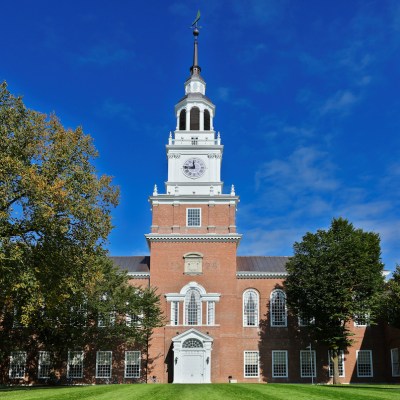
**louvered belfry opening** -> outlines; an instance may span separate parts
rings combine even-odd
[[[210,112],[208,110],[204,110],[204,130],[208,130],[212,129],[210,127]]]
[[[190,111],[190,130],[199,130],[200,128],[200,111],[198,107],[192,107]]]
[[[186,109],[182,109],[179,116],[179,130],[186,130]]]

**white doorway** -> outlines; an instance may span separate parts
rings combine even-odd
[[[174,366],[174,383],[211,383],[211,347],[213,339],[209,336],[202,333],[194,329],[191,329],[173,338]]]

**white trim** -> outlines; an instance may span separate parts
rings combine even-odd
[[[245,350],[243,354],[243,374],[244,378],[255,378],[255,379],[259,378],[260,374],[260,368],[259,351],[255,350]],[[246,375],[246,365],[256,365],[254,364],[246,364],[246,354],[252,354],[250,353],[257,354],[257,375],[249,374]]]
[[[288,276],[288,272],[254,272],[242,271],[238,271],[235,276],[239,279],[260,279],[279,278],[284,278]]]
[[[8,372],[9,378],[10,379],[22,379],[25,377],[26,365],[27,356],[27,352],[23,351],[13,351],[10,353],[9,374]]]
[[[314,350],[300,350],[300,372],[301,378],[311,378],[311,377],[315,378],[316,376],[316,351]],[[309,365],[311,373],[312,374],[304,374],[303,372],[303,355],[307,357],[309,361],[310,365]],[[310,356],[310,352],[311,354],[311,359]],[[305,363],[304,364],[307,367]]]
[[[273,289],[275,290],[271,291],[270,298],[270,326],[273,327],[287,327],[287,300],[286,293],[281,289]],[[272,302],[274,295],[279,293],[283,294],[285,302],[284,319],[284,324],[281,325],[279,324],[274,323],[273,313],[272,306]]]
[[[160,234],[153,233],[149,234],[145,234],[145,237],[148,242],[237,242],[237,245],[240,241],[242,236],[243,235],[234,233],[228,234],[206,234],[208,235],[200,234]]]
[[[141,370],[141,352],[139,351],[125,351],[124,368],[124,378],[130,379],[131,378],[140,378]],[[127,376],[127,369],[128,365],[130,366],[134,365],[133,366],[137,365],[139,366],[138,373],[136,374],[129,374],[131,375]],[[128,353],[131,353],[137,356],[138,355],[137,359],[138,363],[138,364],[132,363],[134,364],[127,364]]]
[[[197,228],[202,226],[202,209],[199,207],[190,207],[186,208],[186,227],[191,228]],[[199,219],[199,224],[197,225],[189,225],[189,210],[194,211],[194,210],[198,210],[199,214],[198,217]],[[196,219],[197,217],[197,216],[195,217]]]
[[[243,327],[259,328],[259,314],[260,304],[259,297],[260,299],[259,292],[253,288],[249,288],[244,291],[242,295],[242,321]],[[251,293],[255,294],[256,298],[256,307],[255,324],[253,325],[248,324],[248,318],[246,318],[245,311],[245,297],[247,293]]]
[[[150,277],[150,272],[128,272],[127,274],[129,278],[142,279],[149,279]]]
[[[84,352],[82,351],[68,351],[67,370],[67,378],[75,379],[79,379],[83,378],[84,358]],[[71,376],[70,370],[70,366],[75,357],[77,357],[76,361],[80,362],[72,365],[76,365],[80,366],[80,374],[75,375]]]
[[[399,377],[400,375],[400,349],[398,348],[394,348],[392,349],[391,350],[391,361],[392,373],[392,377]],[[397,352],[397,363],[393,362],[395,361],[394,353]],[[396,363],[396,368],[395,366]]]
[[[94,376],[98,379],[110,379],[112,376],[112,351],[97,351],[96,354],[96,376]],[[103,366],[109,366],[110,368],[109,373],[106,377],[106,375],[101,375],[100,377],[98,369],[100,365]],[[100,355],[104,355],[102,354],[107,355],[107,359],[104,359],[105,363],[101,364],[99,364],[99,359]]]
[[[45,379],[50,377],[51,361],[51,353],[48,351],[39,351],[38,358],[38,379]],[[48,371],[45,370],[48,369]],[[47,362],[42,362],[45,361]],[[46,372],[48,373],[43,373]]]
[[[288,351],[286,350],[273,350],[272,352],[272,356],[271,360],[272,364],[272,377],[275,378],[288,378]],[[274,355],[277,353],[284,353],[285,355],[285,368],[286,374],[284,375],[275,375],[274,370]]]
[[[343,350],[339,350],[338,359],[338,367],[340,372],[340,363],[342,366],[342,374],[339,373],[339,377],[345,377],[345,357],[344,352]],[[330,352],[328,349],[328,371],[329,377],[333,377],[333,372],[331,369],[331,363],[332,365],[331,359]]]
[[[357,374],[357,377],[362,377],[360,378],[367,377],[373,377],[373,367],[372,350],[357,350],[356,353]],[[359,366],[359,357],[360,353],[369,354],[369,363],[371,371],[371,373],[367,375],[361,375],[360,373]]]

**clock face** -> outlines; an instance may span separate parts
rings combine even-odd
[[[197,158],[191,158],[187,160],[186,160],[184,164],[183,165],[183,174],[192,179],[195,179],[201,177],[204,173],[206,168],[204,163],[201,159]]]

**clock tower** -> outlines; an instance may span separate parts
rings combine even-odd
[[[164,364],[156,362],[150,376],[157,376],[158,381],[181,383],[205,383],[219,380],[224,368],[219,361],[218,351],[234,351],[236,343],[221,340],[221,335],[233,335],[240,318],[232,315],[232,304],[238,302],[239,308],[242,300],[236,296],[236,254],[241,235],[236,232],[236,210],[239,200],[232,185],[228,193],[224,193],[221,178],[221,166],[223,151],[220,135],[214,129],[215,106],[206,95],[206,84],[200,74],[201,70],[198,61],[198,28],[193,26],[194,44],[193,64],[190,69],[190,76],[185,83],[185,96],[175,105],[176,128],[169,136],[166,151],[168,163],[168,179],[165,184],[165,193],[159,192],[156,185],[149,199],[152,211],[151,233],[145,235],[150,251],[151,285],[157,289],[162,301],[161,307],[167,320],[166,327],[155,329],[149,350],[149,360],[164,359]],[[185,348],[188,343],[202,345],[201,349]]]

